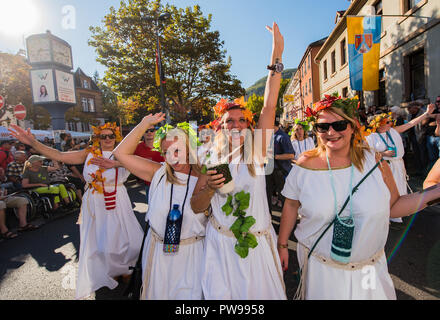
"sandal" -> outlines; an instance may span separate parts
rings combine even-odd
[[[19,235],[10,231],[6,231],[5,233],[1,233],[1,235],[3,239],[8,239],[6,240],[15,238]]]
[[[38,226],[33,225],[29,223],[25,225],[26,226],[21,227],[16,231],[20,232],[23,232],[35,230],[39,228]]]

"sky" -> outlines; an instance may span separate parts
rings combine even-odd
[[[286,68],[296,68],[309,44],[329,35],[335,26],[334,22],[337,10],[346,10],[351,2],[346,0],[183,0],[162,0],[167,3],[180,7],[199,5],[204,15],[212,14],[211,30],[219,31],[221,40],[224,41],[224,48],[232,59],[231,73],[241,81],[244,88],[248,88],[259,79],[267,75],[266,67],[270,61],[272,38],[264,26],[277,22],[284,37],[285,43],[283,62]],[[121,0],[0,0],[0,51],[14,54],[25,47],[24,39],[33,34],[44,33],[48,30],[53,34],[68,42],[72,47],[74,71],[79,67],[91,77],[96,70],[102,78],[106,69],[96,61],[95,48],[88,46],[88,40],[92,37],[88,26],[103,26],[102,20],[112,6],[117,10]]]

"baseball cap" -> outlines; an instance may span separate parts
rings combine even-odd
[[[28,161],[31,163],[38,161],[42,161],[46,159],[45,157],[37,155],[33,155],[29,157]]]

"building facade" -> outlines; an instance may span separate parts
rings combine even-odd
[[[77,105],[70,109],[66,114],[66,130],[82,132],[91,132],[91,125],[100,125],[105,123],[105,117],[103,113],[102,96],[102,92],[92,78],[84,73],[79,67],[74,74]]]
[[[382,26],[379,68],[379,90],[373,91],[364,91],[362,97],[365,106],[375,105],[379,107],[396,105],[405,108],[412,100],[419,100],[428,103],[434,101],[436,96],[440,94],[440,90],[437,85],[440,80],[440,30],[440,0],[356,0],[351,3],[318,53],[315,60],[319,65],[321,95],[336,93],[343,97],[351,97],[360,93],[352,91],[350,87],[347,42],[347,15],[354,15],[360,16],[373,14],[382,15]]]

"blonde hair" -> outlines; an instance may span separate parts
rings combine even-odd
[[[167,132],[175,135],[173,136],[184,137],[185,141],[187,161],[191,159],[197,159],[196,150],[193,150],[190,146],[188,134],[183,130],[179,128],[175,128]],[[165,162],[167,181],[172,184],[182,185],[186,184],[183,182],[175,176],[175,171],[169,163]],[[197,160],[197,164],[190,164],[192,171],[201,174],[201,167]],[[160,145],[165,140],[167,135],[160,140]]]
[[[325,110],[340,116],[349,122],[354,131],[350,141],[350,146],[349,155],[352,163],[359,171],[363,171],[363,167],[365,160],[365,151],[369,150],[368,145],[364,142],[358,143],[354,143],[354,137],[360,133],[360,129],[359,129],[355,120],[349,117],[339,108],[333,107],[325,109]],[[318,135],[317,136],[317,147],[311,150],[305,152],[304,155],[311,158],[317,157],[325,154],[326,150]],[[317,116],[318,119],[320,112]]]
[[[291,140],[297,140],[297,139],[295,132],[296,130],[300,125],[303,129],[304,135],[303,135],[305,140],[306,139],[308,138],[308,132],[305,130],[304,129],[301,124],[294,124],[292,128]]]

